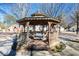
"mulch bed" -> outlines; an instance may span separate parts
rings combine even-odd
[[[40,40],[32,40],[28,45],[28,49],[37,50],[47,50],[48,49],[48,45],[44,42]]]

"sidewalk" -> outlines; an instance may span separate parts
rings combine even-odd
[[[79,41],[79,35],[75,34],[77,33],[71,32],[63,32],[61,33],[60,33],[59,37],[64,38],[68,40],[70,40]]]

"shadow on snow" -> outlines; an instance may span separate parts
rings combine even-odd
[[[0,53],[4,56],[15,56],[16,55],[16,51],[17,43],[17,38],[16,38],[14,39],[13,40],[13,45],[12,45],[10,53],[8,54],[7,55],[0,51]]]

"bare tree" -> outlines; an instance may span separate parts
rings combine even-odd
[[[45,4],[41,4],[40,8],[43,13],[47,14],[48,17],[52,17],[58,19],[56,20],[61,20],[61,23],[59,25],[59,33],[60,31],[60,26],[64,27],[65,29],[67,27],[67,23],[64,21],[66,20],[65,17],[66,16],[64,12],[64,10],[63,10],[66,5],[67,4],[57,3],[53,3],[49,4],[47,3]]]
[[[43,12],[49,16],[50,17],[54,17],[58,16],[60,12],[61,12],[63,8],[63,4],[59,3],[55,4],[57,3],[49,3],[51,4],[47,3],[45,4],[41,4],[40,8],[42,12]],[[62,8],[62,9],[61,10],[61,8]]]
[[[78,11],[77,18],[77,35],[79,32],[79,13]]]
[[[16,23],[16,18],[14,16],[7,14],[4,16],[5,21],[4,19],[4,23],[7,27],[11,26],[11,25]]]
[[[16,3],[18,4],[13,4],[13,5],[12,9],[11,9],[14,16],[16,16],[17,19],[19,19],[23,18],[27,16],[30,8],[30,4],[20,3]]]
[[[76,9],[74,11],[73,16],[71,13],[70,17],[72,18],[73,22],[71,22],[75,25],[76,24],[77,25],[76,32],[78,35],[79,31],[79,4],[75,4],[76,6],[75,5]]]
[[[77,25],[77,34],[79,34],[79,4],[77,4],[77,8],[76,15],[77,23],[76,21]]]

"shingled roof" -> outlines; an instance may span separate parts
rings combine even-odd
[[[37,22],[42,21],[46,22],[44,21],[49,21],[57,23],[60,23],[60,20],[56,19],[57,18],[48,17],[44,14],[42,13],[35,13],[30,16],[32,17],[26,17],[21,19],[16,22],[20,23],[30,21],[36,21]]]

